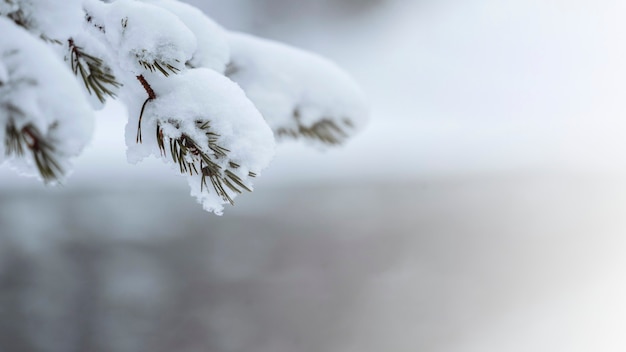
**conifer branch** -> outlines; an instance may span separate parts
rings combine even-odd
[[[195,121],[196,127],[204,133],[208,139],[208,147],[212,154],[205,153],[198,143],[191,137],[183,132],[180,137],[172,138],[165,136],[160,122],[157,122],[156,132],[157,142],[162,155],[167,156],[166,139],[169,146],[169,152],[173,162],[178,165],[182,174],[197,175],[201,175],[201,191],[209,187],[208,182],[210,181],[212,187],[221,198],[232,205],[234,202],[227,190],[240,194],[244,191],[252,192],[251,188],[244,183],[242,179],[231,170],[227,168],[223,169],[216,161],[228,157],[229,150],[219,145],[218,142],[219,135],[211,130],[209,122]],[[233,162],[229,162],[229,167],[234,170],[241,166]],[[171,124],[176,128],[180,127],[177,122],[171,120],[163,123]],[[249,176],[253,177],[257,175],[250,171]]]
[[[218,195],[226,202],[234,204],[232,197],[228,194],[227,189],[239,194],[243,193],[243,190],[251,192],[251,188],[246,185],[241,178],[229,169],[224,170],[215,160],[227,158],[230,151],[218,144],[219,135],[211,130],[209,121],[199,121],[195,121],[195,126],[204,133],[207,138],[207,146],[212,154],[205,153],[198,143],[187,134],[182,133],[180,137],[172,138],[164,135],[161,121],[157,121],[156,130],[156,136],[157,144],[162,155],[167,156],[166,139],[169,146],[169,152],[173,162],[178,165],[181,174],[201,175],[201,190],[208,187],[209,182]],[[156,94],[143,75],[138,75],[137,78],[148,95],[141,108],[138,124],[136,143],[142,143],[141,124],[144,111],[148,102],[157,98]],[[163,122],[173,125],[176,129],[180,128],[179,123],[173,120]],[[233,162],[229,162],[230,169],[235,169],[241,166]],[[256,177],[255,172],[249,172],[247,176]]]
[[[70,52],[70,58],[72,70],[75,75],[80,75],[88,92],[96,95],[100,102],[104,103],[107,96],[115,98],[114,90],[121,87],[121,83],[117,82],[115,76],[111,74],[111,70],[101,59],[88,54],[71,39],[68,40]]]
[[[26,149],[30,151],[41,176],[47,182],[58,180],[64,173],[64,171],[54,156],[55,149],[51,142],[47,140],[41,133],[37,127],[32,124],[27,124],[19,130],[15,125],[14,120],[10,118],[5,128],[5,152],[7,156],[23,157]]]

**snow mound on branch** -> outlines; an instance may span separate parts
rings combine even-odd
[[[171,12],[177,16],[194,34],[197,41],[197,50],[187,64],[192,67],[203,67],[212,69],[218,72],[222,73],[225,69],[230,57],[229,45],[226,36],[226,32],[220,25],[213,21],[198,9],[190,5],[174,0],[141,0],[143,1],[158,6]]]
[[[6,16],[10,14],[14,13],[19,10],[19,7],[17,3],[2,1],[0,3],[0,16]]]
[[[69,158],[77,156],[90,140],[93,132],[93,112],[85,98],[78,83],[67,66],[52,52],[46,44],[5,18],[0,17],[0,81],[0,126],[7,126],[11,121],[18,131],[29,125],[34,126],[46,140],[53,142],[53,156],[63,170],[67,170],[70,165]],[[25,159],[12,159],[11,164],[21,172],[30,175],[36,174],[36,165],[27,150]],[[5,147],[6,133],[5,128],[0,128],[0,162],[6,153]]]
[[[187,70],[186,72],[172,76],[165,80],[156,81],[153,86],[158,96],[146,109],[146,115],[151,113],[161,119],[171,118],[193,121],[197,119],[210,121],[213,130],[219,134],[224,147],[230,150],[231,159],[248,166],[251,170],[259,171],[269,164],[273,156],[275,145],[272,133],[259,112],[238,85],[222,75],[212,70],[200,68]]]
[[[131,113],[127,130],[127,142],[129,159],[139,159],[147,154],[162,155],[164,161],[175,164],[168,140],[178,138],[184,134],[196,142],[201,152],[206,153],[219,168],[222,178],[227,170],[237,176],[251,190],[250,180],[267,166],[274,156],[275,144],[273,134],[261,115],[239,86],[222,75],[210,69],[200,68],[187,70],[179,74],[150,82],[151,87],[155,91],[157,98],[147,102],[141,123],[142,142],[137,144],[135,130],[139,122],[139,115],[132,116],[134,109]],[[192,196],[197,198],[206,210],[221,214],[224,204],[229,203],[210,182],[203,185],[201,173],[182,172],[187,174]],[[165,138],[165,150],[158,150],[157,124],[161,127]],[[225,151],[223,156],[210,147],[207,131],[217,139],[212,143]],[[238,194],[225,186],[224,190],[229,198],[233,199]],[[198,127],[205,124],[205,130]],[[193,161],[191,157],[186,160]]]
[[[58,1],[42,0],[15,0],[11,1],[0,1],[0,16],[9,16],[26,27],[29,31],[43,36],[49,40],[57,40],[63,42],[68,38],[81,30],[84,15],[81,9],[82,0],[63,0],[63,6],[59,6]]]
[[[324,145],[340,144],[353,134],[361,129],[368,119],[368,109],[365,97],[356,83],[342,70],[328,60],[317,55],[279,43],[231,31],[228,35],[231,51],[231,62],[226,72],[227,76],[238,83],[257,107],[278,138],[304,138],[308,141]]]
[[[137,75],[150,71],[155,72],[160,71],[159,67],[169,74],[184,69],[186,63],[197,49],[197,42],[194,34],[177,16],[168,11],[156,6],[131,0],[119,0],[109,4],[90,4],[89,11],[103,23],[106,38],[109,44],[118,54],[118,64],[123,69]]]

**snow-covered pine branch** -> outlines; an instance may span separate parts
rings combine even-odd
[[[333,145],[340,144],[362,128],[367,117],[367,105],[360,89],[348,75],[331,62],[317,55],[279,43],[241,33],[229,32],[227,37],[231,51],[231,59],[225,75],[240,85],[262,114],[279,141],[288,138],[301,138],[314,144]]]
[[[91,138],[93,126],[93,111],[86,101],[79,85],[69,69],[49,48],[45,43],[5,18],[0,17],[0,82],[0,140],[5,142],[0,144],[0,161],[4,161],[5,156],[13,167],[26,174],[34,174],[38,171],[41,178],[48,182],[61,181],[69,166],[69,160],[79,154]]]
[[[218,213],[240,193],[252,190],[252,181],[270,162],[274,154],[275,139],[300,138],[322,145],[339,145],[362,127],[367,118],[367,108],[360,89],[346,74],[326,59],[285,45],[226,30],[192,6],[175,0],[75,0],[60,2],[44,0],[0,0],[0,127],[0,162],[6,161],[20,172],[31,174],[36,170],[45,182],[60,182],[70,169],[71,158],[78,156],[92,136],[93,110],[101,107],[107,99],[118,98],[126,104],[129,114],[126,131],[127,157],[133,164],[148,156],[157,156],[187,177],[192,193],[206,210]]]

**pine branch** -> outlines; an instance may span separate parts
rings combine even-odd
[[[16,126],[15,121],[23,121],[29,119],[26,113],[18,106],[12,102],[11,95],[6,95],[6,101],[0,103],[0,114],[5,113],[6,119],[4,143],[5,143],[5,156],[23,158],[29,151],[42,178],[47,182],[58,180],[63,176],[64,171],[57,160],[56,152],[53,141],[46,136],[32,123],[25,124],[20,129]],[[18,92],[24,89],[36,89],[38,82],[34,79],[30,77],[13,77],[6,82],[0,82],[0,97],[7,92],[17,91]],[[18,54],[18,50],[11,50],[2,54],[4,60]],[[14,68],[8,66],[9,72],[9,78],[15,74]],[[56,122],[49,126],[50,130],[56,128]],[[14,61],[19,58],[13,58],[9,62]]]
[[[228,168],[224,169],[215,161],[219,159],[227,158],[230,151],[218,144],[219,135],[211,130],[209,122],[196,121],[196,127],[204,133],[208,139],[208,148],[211,150],[212,154],[205,153],[195,140],[188,135],[184,133],[179,137],[175,138],[171,138],[164,135],[161,122],[157,122],[156,132],[157,142],[160,150],[163,156],[167,156],[166,139],[169,146],[169,152],[173,162],[178,165],[182,174],[197,175],[201,175],[201,190],[209,187],[208,182],[210,180],[211,185],[217,194],[227,203],[234,204],[232,197],[228,194],[227,190],[240,194],[244,191],[253,191],[245,184],[241,178]],[[230,169],[236,169],[241,166],[233,162],[229,162]],[[175,128],[179,127],[177,122],[173,121],[167,121],[166,123],[172,124]],[[256,173],[250,172],[248,176],[255,177]]]
[[[121,87],[121,83],[117,82],[115,77],[111,73],[111,69],[104,63],[102,59],[93,56],[86,53],[83,48],[76,45],[73,39],[69,39],[70,58],[72,70],[76,76],[80,74],[86,88],[90,94],[95,94],[100,101],[104,103],[107,96],[115,98],[114,90]]]
[[[37,127],[32,124],[28,124],[18,130],[13,120],[10,118],[6,126],[5,143],[7,156],[23,157],[26,149],[30,151],[40,174],[44,181],[48,182],[58,180],[64,173],[64,171],[54,156],[55,150],[54,146],[41,133]]]

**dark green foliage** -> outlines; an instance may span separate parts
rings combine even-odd
[[[348,136],[345,131],[332,120],[328,119],[323,119],[308,127],[299,125],[297,129],[279,128],[276,135],[280,137],[284,136],[288,136],[296,139],[301,137],[311,139],[317,140],[329,145],[338,145],[344,142],[344,141]],[[343,122],[350,125],[348,121]]]
[[[17,9],[19,10],[9,13],[5,15],[10,19],[17,25],[28,30],[31,26],[30,22],[21,9]],[[14,3],[11,1],[7,1],[10,5]]]
[[[179,137],[175,138],[171,138],[164,135],[160,122],[157,123],[156,132],[156,137],[158,145],[163,156],[167,155],[167,149],[168,149],[173,162],[179,165],[180,172],[184,174],[195,175],[201,175],[201,189],[208,188],[208,181],[210,181],[212,187],[224,201],[234,204],[233,200],[228,193],[227,189],[239,194],[245,191],[251,192],[252,190],[244,183],[242,179],[230,169],[236,169],[241,166],[233,162],[229,162],[229,168],[224,169],[215,160],[227,158],[230,151],[218,144],[219,135],[210,130],[210,122],[196,121],[196,127],[204,133],[208,139],[208,148],[213,153],[209,154],[205,153],[195,140],[188,135],[184,133]],[[163,123],[170,124],[177,128],[179,127],[177,122],[171,120]],[[248,176],[253,177],[257,175],[250,172]],[[169,145],[166,149],[166,138]]]
[[[30,151],[40,174],[44,181],[48,182],[58,180],[65,172],[54,157],[55,149],[53,145],[41,133],[38,128],[31,124],[26,125],[20,129],[16,127],[13,120],[10,118],[5,128],[6,133],[5,138],[6,156],[12,156],[23,157],[26,150]]]
[[[20,157],[24,156],[24,149],[22,143],[23,142],[22,137],[20,133],[17,129],[12,120],[10,120],[5,127],[5,152],[8,157],[14,155]]]
[[[121,86],[121,83],[117,82],[115,77],[111,74],[111,70],[102,60],[87,53],[71,39],[69,39],[70,58],[72,70],[76,76],[80,74],[86,88],[90,94],[95,94],[98,99],[104,104],[107,96],[115,98],[114,91]]]
[[[13,103],[10,99],[3,99],[0,103],[0,109],[7,117],[5,128],[5,135],[4,140],[6,156],[22,158],[30,152],[35,163],[42,178],[47,182],[55,181],[61,178],[64,172],[57,160],[55,154],[55,148],[52,141],[39,130],[36,126],[31,123],[26,124],[21,127],[16,126],[15,121],[24,121],[27,117],[24,111]],[[0,81],[0,98],[2,98],[4,93],[22,89],[24,86],[35,89],[37,83],[34,79],[28,78],[13,78],[5,82]],[[3,53],[4,58],[19,54],[17,49]],[[9,65],[9,78],[13,73]],[[56,125],[52,124],[49,129],[54,129]]]
[[[176,67],[169,63],[156,60],[152,62],[148,62],[144,60],[138,60],[139,64],[143,66],[143,67],[151,72],[160,72],[166,77],[170,75],[170,73],[177,74],[180,70]]]

